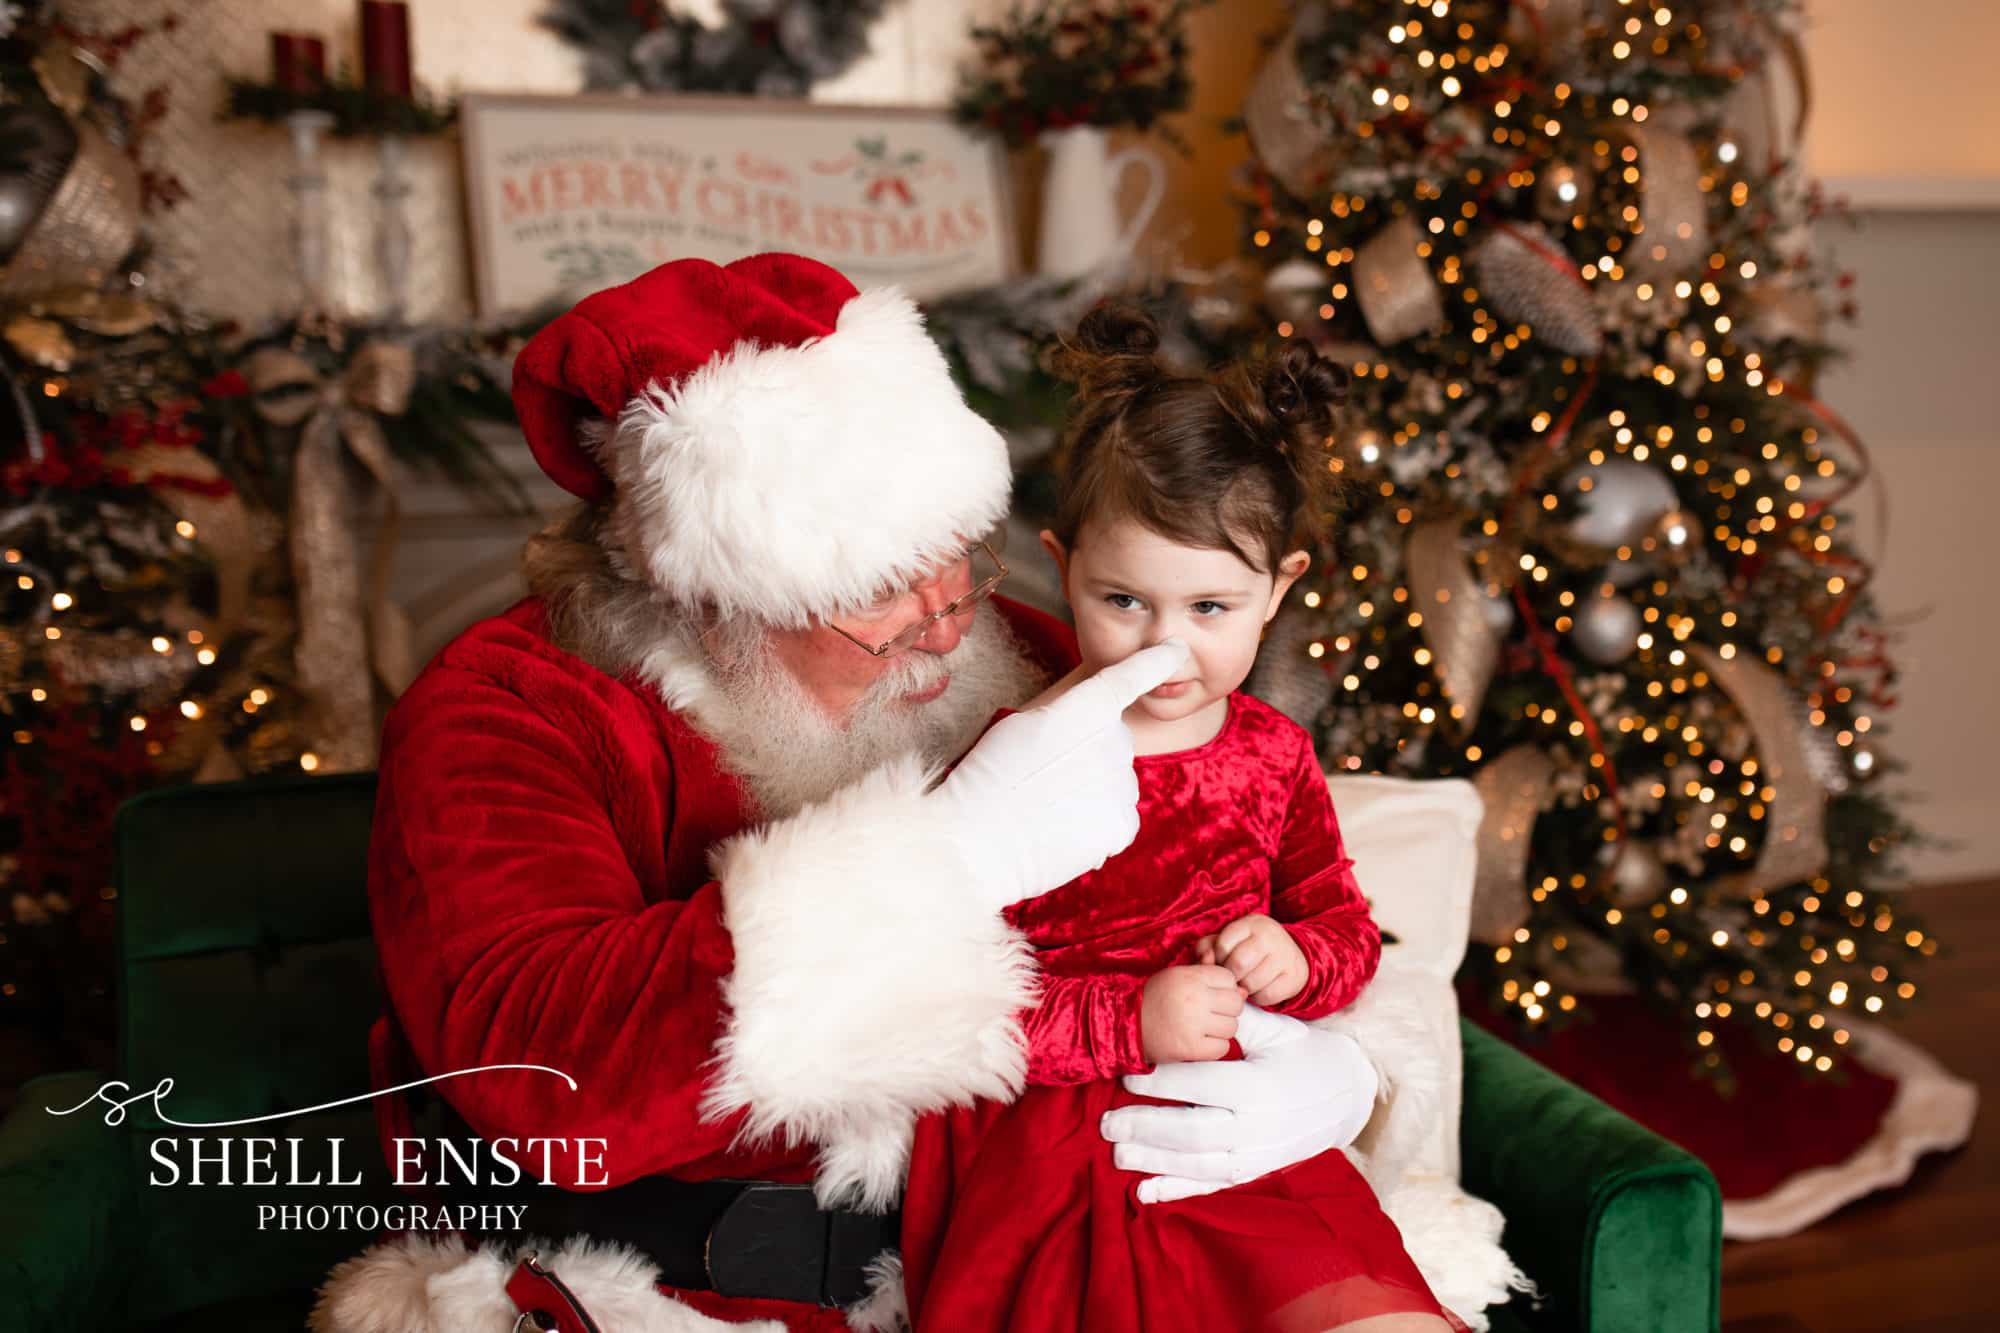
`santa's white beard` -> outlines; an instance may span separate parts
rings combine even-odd
[[[913,752],[934,764],[952,761],[972,743],[997,708],[1020,705],[1040,688],[1041,675],[997,614],[988,607],[976,616],[956,647],[944,656],[909,649],[889,659],[888,668],[843,720],[830,717],[763,645],[761,630],[712,647],[710,663],[715,692],[695,710],[699,724],[717,743],[728,767],[746,782],[768,818],[781,818],[831,795],[889,760]],[[904,697],[930,687],[947,674],[952,678],[942,696],[914,704]]]

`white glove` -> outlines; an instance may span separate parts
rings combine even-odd
[[[1357,1041],[1247,1004],[1238,1020],[1236,1037],[1244,1052],[1243,1061],[1167,1062],[1147,1074],[1125,1076],[1123,1083],[1130,1092],[1191,1104],[1183,1107],[1132,1106],[1110,1110],[1101,1118],[1100,1135],[1114,1145],[1114,1164],[1146,1175],[1137,1192],[1143,1203],[1177,1200],[1229,1187],[1351,1143],[1367,1123],[1378,1091],[1378,1077]]]
[[[927,800],[934,803],[939,824],[957,837],[975,878],[973,890],[994,911],[1050,891],[1095,868],[1130,844],[1138,830],[1134,742],[1121,714],[1136,699],[1172,677],[1188,659],[1186,645],[1171,640],[1140,651],[1082,681],[1048,705],[1006,717],[989,729]]]

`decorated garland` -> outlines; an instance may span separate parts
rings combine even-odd
[[[1012,9],[1002,23],[972,28],[977,59],[966,71],[954,99],[954,111],[961,123],[999,133],[1011,147],[1023,147],[1043,131],[1082,126],[1151,130],[1184,152],[1187,145],[1160,117],[1186,110],[1192,93],[1186,25],[1189,14],[1213,0],[1175,0],[1162,4],[1125,0],[1094,3],[1065,0],[1032,10]]]
[[[392,134],[413,137],[438,136],[450,128],[456,120],[457,106],[420,91],[407,96],[373,90],[345,75],[317,88],[303,91],[286,88],[278,84],[238,78],[228,79],[222,119],[253,119],[269,124],[281,124],[291,114],[300,111],[324,111],[333,117],[331,131],[337,138]]]
[[[728,93],[780,97],[802,97],[814,84],[838,76],[869,51],[867,31],[886,8],[884,0],[722,0],[723,23],[712,27],[653,0],[556,0],[537,21],[585,54],[586,87],[600,90]]]

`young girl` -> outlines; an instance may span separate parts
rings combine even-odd
[[[1356,1168],[1336,1150],[1226,1191],[1148,1204],[1097,1129],[1106,1110],[1151,1102],[1118,1082],[1162,1062],[1239,1058],[1234,1036],[1246,1004],[1310,1020],[1347,1006],[1375,971],[1381,940],[1354,880],[1309,736],[1276,711],[1237,691],[1286,590],[1311,564],[1303,542],[1326,485],[1327,412],[1342,392],[1339,372],[1302,346],[1257,369],[1201,378],[1173,376],[1152,360],[1158,334],[1142,315],[1103,309],[1086,318],[1064,360],[1079,389],[1067,434],[1064,489],[1054,529],[1043,533],[1074,614],[1082,664],[1036,702],[1044,703],[1093,671],[1171,636],[1190,646],[1187,665],[1124,714],[1136,740],[1141,829],[1130,848],[1073,882],[1007,910],[1037,950],[1046,989],[1027,1020],[1030,1086],[1014,1104],[985,1103],[925,1118],[917,1129],[902,1222],[905,1288],[915,1333],[1165,1333],[1253,1329],[1265,1333],[1440,1333],[1465,1327],[1436,1302]]]

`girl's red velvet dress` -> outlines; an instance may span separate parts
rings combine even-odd
[[[1309,1020],[1347,1006],[1376,969],[1381,938],[1353,878],[1324,780],[1306,732],[1265,704],[1236,693],[1221,731],[1202,747],[1137,759],[1141,825],[1135,843],[1096,871],[1007,912],[1036,947],[1045,982],[1040,1005],[1026,1017],[1030,1087],[1012,1104],[985,1102],[924,1118],[917,1129],[904,1206],[903,1248],[907,1301],[916,1333],[1173,1333],[1180,1330],[1315,1333],[1384,1314],[1438,1314],[1452,1330],[1465,1327],[1437,1304],[1366,1183],[1342,1153],[1333,1150],[1243,1185],[1181,1201],[1139,1204],[1136,1173],[1117,1168],[1097,1126],[1105,1110],[1153,1100],[1124,1090],[1118,1076],[1150,1071],[1140,1045],[1139,1005],[1144,981],[1165,966],[1196,962],[1195,940],[1250,912],[1282,921],[1307,958],[1310,981],[1294,999],[1270,1009]]]

